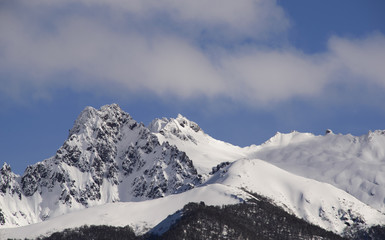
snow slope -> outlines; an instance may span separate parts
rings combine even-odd
[[[134,230],[136,234],[143,234],[155,226],[171,214],[182,208],[186,204],[190,202],[198,202],[203,201],[209,205],[235,204],[242,202],[245,198],[249,197],[247,193],[235,188],[218,184],[214,184],[194,189],[180,194],[170,195],[166,197],[157,199],[138,202],[122,202],[110,203],[74,212],[53,218],[46,221],[21,227],[13,228],[0,229],[0,239],[15,238],[34,238],[68,228],[72,228],[87,225],[102,225],[123,226],[130,225]]]
[[[266,161],[295,174],[331,184],[349,193],[365,203],[385,213],[385,131],[374,131],[360,137],[330,133],[323,136],[318,136],[308,133],[304,133],[294,132],[287,134],[278,133],[264,144],[255,148],[255,151],[249,154],[249,158],[258,158]]]
[[[258,159],[243,159],[238,160],[216,172],[207,183],[218,183],[247,190],[272,199],[274,203],[300,218],[328,230],[342,234],[346,226],[385,224],[385,215],[361,202],[349,194],[331,185],[295,175],[266,162]]]
[[[222,162],[231,162],[243,158],[259,158],[295,174],[331,184],[349,193],[363,202],[385,213],[385,131],[378,130],[359,137],[349,135],[335,134],[330,131],[325,135],[316,136],[310,133],[300,133],[295,131],[287,134],[278,133],[263,144],[258,146],[254,145],[242,148],[214,139],[206,134],[193,122],[180,115],[174,119],[156,119],[149,126],[150,130],[155,133],[161,142],[169,142],[188,154],[200,174],[208,174],[214,167]]]

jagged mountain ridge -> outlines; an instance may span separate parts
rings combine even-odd
[[[253,145],[241,148],[215,139],[206,134],[202,130],[196,131],[183,127],[180,122],[187,126],[192,122],[180,115],[175,119],[156,119],[150,125],[163,126],[153,131],[161,142],[169,142],[185,152],[194,162],[195,166],[200,174],[207,175],[215,164],[219,165],[223,162],[232,162],[238,159],[246,158],[251,159],[257,158],[268,162],[288,171],[304,177],[328,183],[349,193],[363,202],[380,211],[385,213],[385,131],[381,130],[371,131],[360,137],[350,135],[335,134],[329,129],[325,135],[317,136],[313,134],[294,131],[290,133],[278,133],[261,145]]]
[[[290,144],[307,142],[305,138],[293,141],[288,137],[281,138],[277,135],[261,146],[253,146],[242,148],[217,140],[204,133],[197,124],[180,115],[175,119],[156,119],[147,127],[133,120],[130,115],[122,111],[117,104],[104,106],[98,110],[88,107],[79,116],[70,132],[70,136],[53,157],[29,167],[21,177],[11,173],[9,166],[3,166],[4,172],[0,177],[0,189],[5,189],[0,197],[0,203],[4,210],[1,214],[5,217],[5,226],[24,225],[47,219],[81,209],[112,202],[139,201],[167,196],[171,194],[183,192],[195,187],[215,184],[221,179],[216,177],[225,174],[223,170],[229,171],[244,161],[259,162],[255,158],[270,161],[275,160],[263,156],[264,150],[290,146]],[[268,190],[260,190],[261,186],[246,179],[243,183],[230,181],[223,184],[235,187],[250,187],[259,194],[272,197],[280,206],[286,207],[287,211],[294,213],[302,206],[305,210],[295,215],[310,221],[314,217],[315,223],[340,234],[346,222],[350,224],[355,219],[364,219],[360,226],[365,226],[366,217],[371,210],[350,214],[349,207],[332,209],[328,216],[336,216],[338,224],[320,224],[319,219],[323,221],[319,211],[315,211],[311,205],[307,204],[304,197],[300,197],[303,191],[288,191],[286,198],[301,199],[305,202],[298,204],[286,199],[274,199],[277,196],[270,196]],[[236,171],[245,171],[245,175],[256,174],[247,167]],[[353,199],[351,205],[362,206],[358,200]],[[283,136],[295,136],[295,132]],[[309,189],[304,196],[315,190]],[[271,169],[267,164],[263,169]],[[322,204],[320,209],[327,209]],[[235,196],[244,193],[236,192]],[[311,210],[311,215],[306,209]]]
[[[103,106],[100,110],[88,107],[80,114],[69,134],[68,138],[53,157],[27,167],[22,177],[11,173],[9,166],[5,165],[2,170],[8,174],[3,174],[0,188],[4,197],[0,199],[4,217],[11,225],[21,225],[35,223],[53,216],[57,216],[74,210],[115,201],[137,201],[156,198],[188,190],[201,181],[191,161],[185,153],[165,142],[161,144],[155,135],[150,132],[144,125],[133,120],[130,115],[122,111],[117,104]]]

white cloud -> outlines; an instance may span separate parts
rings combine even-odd
[[[235,87],[238,91],[235,97],[243,96],[253,101],[262,102],[285,100],[294,96],[305,96],[317,94],[321,91],[328,80],[333,68],[326,56],[307,56],[295,51],[276,51],[272,50],[264,51],[254,51],[250,50],[250,52],[242,54],[238,56],[230,56],[224,60],[224,69],[229,72],[234,80]]]
[[[281,101],[295,97],[321,94],[329,83],[336,81],[336,73],[343,71],[352,76],[358,76],[366,81],[385,85],[385,73],[381,63],[385,62],[385,37],[380,34],[357,40],[332,37],[327,52],[311,55],[307,55],[296,49],[261,49],[253,45],[243,46],[242,41],[249,38],[260,40],[278,31],[286,31],[289,23],[282,10],[274,1],[254,1],[250,0],[238,1],[189,1],[185,2],[168,0],[160,1],[99,1],[82,0],[80,6],[73,2],[78,8],[70,8],[69,1],[49,1],[41,0],[20,2],[17,6],[11,5],[0,10],[0,92],[18,98],[26,87],[31,95],[36,93],[44,96],[49,89],[66,86],[86,91],[91,87],[102,92],[106,89],[119,92],[145,90],[161,96],[173,95],[185,99],[193,98],[198,96],[215,97],[221,96],[230,97],[238,101],[247,101],[253,104],[263,104],[275,101]],[[231,48],[226,48],[220,40],[223,36],[231,40]],[[63,74],[72,77],[63,81]],[[26,11],[23,4],[27,3],[30,10]],[[209,30],[209,36],[201,34]],[[24,17],[19,17],[21,13],[25,13]]]
[[[200,35],[203,31],[212,37],[215,35],[232,39],[243,39],[244,37],[259,38],[265,38],[269,35],[284,31],[289,27],[289,22],[282,8],[277,5],[275,0],[206,0],[185,1],[173,0],[104,0],[62,0],[56,1],[42,0],[26,1],[25,3],[31,8],[45,9],[45,12],[59,11],[67,6],[72,6],[71,15],[79,11],[90,16],[97,15],[100,19],[104,14],[109,17],[108,21],[117,20],[121,23],[128,19],[135,22],[140,25],[150,28],[156,28],[160,25],[170,25],[171,29],[185,30],[196,35]],[[96,13],[90,14],[93,10]],[[82,12],[81,9],[87,9]]]
[[[336,37],[332,37],[329,42],[329,47],[331,52],[336,60],[346,72],[352,75],[366,80],[375,82],[378,84],[385,86],[385,36],[379,33],[376,33],[365,38],[352,40]]]

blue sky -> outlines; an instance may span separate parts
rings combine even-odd
[[[385,128],[385,3],[380,0],[351,0],[327,1],[298,0],[294,1],[248,0],[177,1],[169,0],[151,1],[99,0],[33,1],[5,0],[0,3],[0,164],[9,163],[14,171],[21,174],[27,166],[52,156],[65,140],[76,117],[85,106],[99,107],[105,104],[117,103],[135,119],[146,124],[156,117],[175,117],[179,113],[196,122],[211,136],[241,146],[262,143],[279,131],[288,132],[293,130],[323,134],[328,127],[336,133],[360,135],[372,130]]]

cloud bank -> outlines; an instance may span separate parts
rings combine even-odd
[[[326,51],[316,54],[307,54],[286,44],[274,48],[268,45],[273,40],[283,38],[290,29],[290,21],[275,1],[268,0],[210,1],[178,1],[170,0],[136,1],[110,0],[50,1],[46,0],[24,1],[3,1],[0,10],[0,94],[13,98],[21,98],[34,95],[43,96],[53,89],[67,87],[84,91],[89,90],[127,92],[148,91],[161,97],[174,96],[181,99],[226,97],[256,105],[286,100],[295,97],[321,95],[329,85],[336,82],[349,83],[349,78],[385,87],[385,37],[380,32],[358,39],[349,39],[336,36],[331,37]]]

